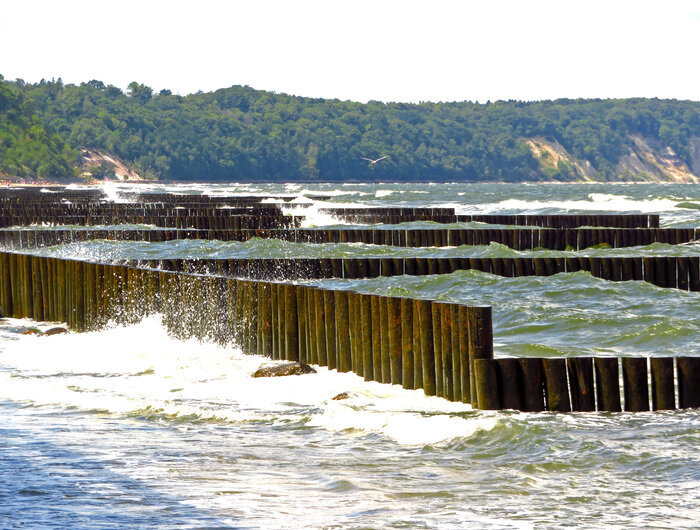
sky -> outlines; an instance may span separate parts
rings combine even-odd
[[[7,79],[21,78],[28,82],[61,77],[64,82],[77,84],[94,79],[125,89],[131,80],[182,95],[238,85],[302,96],[360,101],[377,100],[386,102],[532,100],[562,98],[603,98],[650,97],[700,100],[700,1],[559,0],[555,1],[411,0],[259,0],[253,1],[101,0],[3,0],[0,9],[0,74]]]

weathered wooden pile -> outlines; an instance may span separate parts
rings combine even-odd
[[[331,278],[362,278],[408,274],[442,274],[470,268],[506,276],[543,275],[584,270],[609,280],[644,280],[665,287],[698,291],[699,257],[587,258],[395,258],[171,260],[111,263],[98,263],[34,256],[11,251],[0,252],[0,304],[10,316],[65,322],[76,331],[98,329],[112,322],[134,322],[151,313],[162,313],[169,330],[178,337],[191,337],[239,346],[246,353],[321,365],[341,371],[352,371],[368,380],[397,384],[483,409],[512,409],[528,411],[633,411],[700,407],[700,357],[494,358],[490,308],[361,293],[335,288],[292,284],[289,280]],[[81,194],[74,191],[36,199],[48,210],[64,208],[64,198],[83,209],[79,216],[68,208],[65,219],[109,218],[112,224],[133,223],[132,212],[152,210],[169,213],[160,218],[190,218],[181,211],[212,220],[245,216],[262,218],[269,208],[247,197],[235,206],[235,198],[193,199],[188,196],[154,196],[152,201],[130,204],[121,210],[91,191]],[[552,241],[567,241],[567,231],[590,230],[577,227],[599,221],[611,228],[594,231],[680,234],[678,241],[695,239],[696,230],[659,232],[657,216],[532,216],[528,219],[500,217],[492,222],[520,225],[540,223],[549,227],[525,230],[556,234]],[[94,236],[177,232],[212,234],[207,230],[36,230],[15,229],[2,231],[0,241],[13,250],[63,242],[65,234]],[[32,222],[40,212],[29,207],[38,194],[29,191],[25,205],[21,193],[13,191],[10,197],[0,196],[0,219],[12,219],[14,224]],[[429,216],[424,210],[390,212],[394,218]],[[348,220],[358,215],[381,216],[381,211],[346,212]],[[483,239],[459,237],[460,244],[481,244]],[[340,233],[358,235],[366,229],[347,229]],[[450,213],[435,210],[434,215],[450,217]],[[405,233],[409,230],[382,230],[386,233]],[[447,230],[451,242],[456,230]]]
[[[613,229],[589,228],[557,229],[541,228],[429,228],[425,229],[353,228],[244,228],[200,229],[195,226],[190,229],[103,228],[58,228],[51,230],[33,228],[0,230],[0,243],[18,248],[52,245],[61,243],[97,239],[131,240],[157,242],[181,239],[204,239],[224,241],[246,241],[254,238],[277,239],[298,243],[360,243],[401,247],[433,247],[485,245],[496,243],[518,250],[548,249],[553,250],[581,250],[595,246],[619,248],[657,243],[682,244],[697,240],[700,235],[698,228]],[[158,218],[149,218],[145,216],[129,217],[124,223],[155,224],[149,221],[166,223],[183,228],[187,225],[273,225],[278,222],[274,215],[241,215],[234,212],[216,217],[195,217],[169,216]],[[300,217],[289,218],[293,221],[280,220],[279,225],[300,222]],[[118,217],[112,217],[107,224],[100,221],[96,224],[116,225]],[[76,224],[83,219],[75,217],[70,223]]]

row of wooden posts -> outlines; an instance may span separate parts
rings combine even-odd
[[[415,258],[390,257],[348,258],[294,258],[192,259],[144,260],[139,263],[145,267],[204,274],[211,273],[231,277],[282,281],[336,278],[353,279],[372,278],[384,276],[450,274],[459,270],[475,270],[507,277],[542,276],[583,271],[590,272],[593,276],[610,281],[645,281],[660,287],[673,288],[689,291],[700,291],[700,256],[594,257],[577,256],[573,257]],[[27,240],[16,246],[22,248],[33,248],[31,241]],[[53,231],[36,231],[37,235]],[[0,232],[0,243],[3,235],[11,232]],[[15,245],[4,243],[9,248]]]
[[[475,408],[535,411],[637,411],[700,407],[700,357],[663,358],[493,358],[491,308],[385,296],[318,287],[96,263],[2,252],[0,256],[0,302],[10,316],[64,322],[77,331],[99,329],[111,322],[135,322],[149,313],[161,312],[167,327],[173,335],[238,345],[245,353],[321,365],[340,371],[352,371],[369,381],[396,384],[450,400],[472,403]]]
[[[453,209],[440,209],[436,212],[414,212],[392,211],[398,209],[370,208],[320,208],[320,212],[327,213],[347,221],[367,223],[366,222],[380,223],[383,216],[392,216],[405,217],[420,215],[434,215],[436,222],[454,223],[459,222],[475,222],[499,225],[532,226],[548,228],[576,228],[588,226],[593,227],[626,228],[658,228],[660,224],[659,214],[509,214],[456,214]],[[445,219],[438,222],[437,217]]]
[[[117,190],[117,200],[135,203],[161,205],[174,205],[195,204],[203,206],[256,206],[272,200],[288,203],[295,199],[295,204],[300,202],[297,196],[285,194],[216,196],[185,193],[180,194],[174,193],[138,192]],[[58,203],[62,203],[64,199],[74,205],[79,204],[103,204],[115,201],[112,197],[106,195],[103,189],[97,188],[77,190],[64,187],[56,187],[46,192],[33,187],[29,188],[14,187],[0,189],[0,207],[8,205],[52,205]],[[331,198],[325,195],[304,195],[308,200],[317,201],[326,201]]]
[[[515,277],[536,275],[543,276],[569,272],[586,271],[597,277],[612,281],[646,281],[655,285],[693,291],[700,291],[700,281],[698,277],[699,258],[686,256],[648,257],[576,257],[469,258],[336,258],[250,259],[207,260],[185,260],[198,265],[199,269],[216,270],[230,275],[261,279],[277,278],[287,280],[333,278],[368,278],[380,276],[439,274],[451,273],[457,270],[477,270],[507,277]],[[98,230],[0,230],[0,245],[7,249],[20,250],[97,239],[139,238],[143,235],[205,235],[201,233],[188,231],[171,232],[155,231]],[[153,266],[176,269],[177,265],[168,264],[183,260],[166,260]]]
[[[619,248],[649,245],[655,243],[674,244],[685,244],[700,239],[700,228],[646,229],[534,229],[528,228],[480,229],[319,229],[221,229],[213,230],[191,229],[178,230],[146,229],[74,229],[56,228],[52,230],[28,228],[22,229],[0,230],[0,243],[9,248],[19,249],[98,239],[158,242],[187,239],[200,239],[226,241],[247,241],[253,238],[277,239],[299,243],[360,243],[401,247],[448,247],[486,245],[497,243],[518,250],[546,249],[563,251],[568,250],[581,250],[596,246]],[[242,217],[216,218],[226,222],[234,222]],[[183,219],[196,224],[198,218],[186,218],[172,217],[173,220]],[[250,222],[265,224],[266,216]],[[144,220],[134,219],[134,223]]]
[[[476,270],[506,277],[545,276],[583,271],[590,272],[593,276],[610,281],[645,281],[660,287],[675,288],[690,291],[700,291],[700,257],[671,257],[650,256],[644,257],[502,258],[277,258],[139,260],[136,264],[150,268],[242,278],[280,281],[341,278],[346,279],[358,279],[407,275],[418,276],[438,274],[450,274],[459,270]]]
[[[239,214],[223,216],[192,216],[144,215],[140,214],[128,215],[121,213],[113,215],[53,215],[46,213],[38,213],[31,216],[0,216],[0,227],[8,227],[40,225],[68,226],[72,225],[85,226],[104,226],[124,224],[143,224],[175,229],[190,228],[201,230],[238,230],[261,229],[275,229],[300,226],[304,218],[284,215],[249,215]]]
[[[44,193],[39,190],[28,188],[2,190],[0,197],[0,226],[22,226],[36,222],[31,210],[40,206],[45,222],[57,222],[50,219],[62,217],[78,224],[95,225],[97,219],[102,219],[102,224],[113,224],[115,221],[105,221],[109,214],[122,213],[125,222],[132,222],[125,218],[137,208],[150,210],[151,217],[157,217],[158,210],[186,206],[191,206],[200,209],[221,209],[221,212],[212,213],[209,217],[227,216],[235,214],[226,210],[230,207],[274,207],[267,200],[272,199],[284,201],[291,207],[305,207],[298,197],[286,196],[239,196],[217,197],[187,194],[141,193],[120,193],[128,202],[115,203],[98,190],[70,190],[62,188],[51,193]],[[659,228],[659,218],[658,214],[536,214],[532,215],[480,214],[457,215],[453,208],[370,207],[354,208],[326,207],[321,210],[349,222],[393,224],[421,220],[430,220],[443,223],[466,222],[559,228],[573,228],[586,226],[628,228]],[[222,228],[211,220],[208,225],[199,227],[209,229]],[[323,196],[308,196],[309,200],[328,200]],[[76,217],[88,214],[96,220],[84,216],[82,221]]]
[[[80,331],[99,329],[111,322],[135,322],[149,313],[161,312],[170,331],[180,338],[194,337],[219,343],[238,345],[245,353],[321,365],[341,371],[353,371],[367,380],[404,385],[405,389],[423,388],[427,395],[437,395],[452,400],[476,403],[479,399],[471,392],[479,386],[470,379],[469,363],[477,358],[493,358],[491,307],[472,307],[421,300],[365,294],[317,287],[193,274],[2,252],[0,256],[0,302],[8,315],[50,321],[65,321],[70,328]]]

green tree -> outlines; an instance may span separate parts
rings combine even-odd
[[[149,87],[142,84],[137,83],[136,81],[132,81],[128,86],[128,95],[134,98],[143,102],[147,102],[151,99],[153,94],[153,90]]]

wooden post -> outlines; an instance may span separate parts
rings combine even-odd
[[[543,379],[543,367],[540,359],[534,358],[520,358],[518,361],[521,374],[522,390],[523,393],[521,401],[523,406],[522,410],[530,412],[540,412],[545,410]]]
[[[279,303],[279,290],[278,288],[279,284],[271,283],[270,286],[270,323],[272,346],[272,359],[281,359],[281,341],[279,333],[278,317]]]
[[[285,359],[292,361],[299,361],[299,347],[298,320],[296,298],[296,289],[294,285],[284,285],[285,308],[284,317],[285,341]]]
[[[277,360],[287,360],[286,351],[286,337],[285,324],[286,320],[285,316],[286,312],[285,305],[285,285],[280,283],[276,284],[278,293],[278,301],[276,325],[277,325],[277,332],[279,339],[279,347]]]
[[[335,315],[337,343],[337,370],[340,372],[347,372],[351,370],[351,365],[349,331],[349,314],[347,292],[340,290],[334,291],[335,301]]]
[[[547,403],[547,410],[561,412],[570,412],[571,410],[567,378],[566,363],[566,359],[550,358],[542,359],[545,384],[545,392]]]
[[[435,368],[436,394],[439,397],[446,397],[445,382],[445,372],[442,351],[442,329],[440,304],[437,302],[432,302],[431,307],[431,316],[433,343],[434,360]]]
[[[405,298],[401,298],[400,302],[401,320],[401,348],[402,384],[405,389],[415,389],[414,377],[415,373],[414,362],[413,333],[413,304],[411,299]]]
[[[73,282],[75,310],[74,326],[77,331],[85,331],[85,311],[84,300],[85,302],[83,279],[83,263],[79,261],[74,262]]]
[[[33,318],[33,299],[32,292],[33,288],[32,284],[31,261],[31,255],[19,255],[20,259],[22,274],[22,282],[21,289],[22,287],[23,310],[22,312],[24,317]]]
[[[361,335],[362,331],[361,327],[359,294],[352,292],[347,292],[348,304],[350,344],[350,350],[351,364],[350,369],[359,376],[363,378],[363,366],[361,350]]]
[[[495,360],[496,372],[496,384],[499,394],[499,405],[501,409],[519,410],[523,410],[522,396],[523,392],[522,388],[521,373],[517,358],[503,358]]]
[[[567,358],[567,363],[571,393],[572,411],[585,411],[583,412],[595,411],[595,402],[593,378],[593,363],[591,358],[581,357]]]
[[[453,400],[462,402],[461,370],[460,347],[459,333],[460,332],[458,306],[455,304],[448,304],[450,323],[451,362],[452,370],[452,380]]]
[[[322,366],[328,366],[328,361],[326,341],[326,320],[325,313],[324,290],[318,289],[314,291],[316,318],[316,342],[317,348],[318,364]]]
[[[652,395],[652,410],[672,410],[676,408],[675,403],[674,372],[674,359],[671,357],[650,357],[651,373]]]
[[[0,303],[7,316],[11,316],[13,313],[13,306],[12,289],[13,281],[12,272],[10,264],[10,258],[11,254],[4,252],[0,253],[0,270],[2,274],[0,278],[0,282],[2,285],[2,297]]]
[[[258,302],[259,312],[259,326],[261,329],[261,337],[262,355],[269,357],[273,356],[272,316],[272,310],[271,297],[272,291],[270,283],[266,282],[260,282],[260,290]]]
[[[306,286],[297,285],[295,286],[298,332],[298,361],[304,363],[308,363],[309,361],[307,349],[307,340],[308,334],[307,329],[308,327],[306,305]]]
[[[647,370],[647,358],[622,357],[622,364],[623,385],[624,393],[624,410],[632,412],[645,411],[649,411],[649,394]]]
[[[474,385],[476,389],[476,408],[484,410],[497,410],[500,408],[499,397],[499,392],[496,374],[496,363],[494,359],[484,358],[476,358],[473,363],[474,373]]]
[[[469,354],[469,360],[471,399],[472,406],[477,402],[478,404],[474,379],[474,370],[473,361],[476,359],[493,359],[492,311],[490,307],[484,306],[467,307],[467,319]]]
[[[324,290],[324,300],[325,326],[326,349],[327,359],[327,365],[329,369],[337,369],[336,328],[336,324],[335,320],[336,316],[335,305],[335,297],[333,291],[328,290]]]
[[[458,334],[459,356],[459,375],[461,390],[461,401],[465,403],[471,403],[472,396],[471,392],[470,371],[468,329],[469,325],[466,306],[458,306],[457,310],[458,316]]]
[[[382,299],[377,295],[371,295],[371,315],[372,323],[371,327],[372,341],[372,351],[373,355],[372,360],[372,365],[373,381],[382,382],[382,357],[381,353],[382,349],[381,326],[381,311]]]
[[[596,384],[596,391],[598,407],[599,411],[619,412],[622,410],[621,406],[619,380],[619,363],[617,358],[611,357],[596,357],[594,361]]]
[[[85,330],[92,330],[97,329],[95,288],[96,284],[95,271],[96,265],[88,262],[84,264],[85,307]],[[146,298],[145,302],[146,304],[150,301]]]
[[[432,396],[436,395],[435,368],[435,359],[434,355],[431,301],[427,300],[417,300],[420,331],[420,339],[422,362],[423,387],[425,395]]]
[[[241,327],[241,348],[244,354],[251,354],[249,334],[250,336],[251,312],[250,290],[249,288],[250,282],[246,280],[239,280],[239,294],[240,307],[238,311],[240,315]],[[189,287],[188,299],[193,300],[194,299],[191,287]],[[188,277],[188,285],[192,285],[190,280]]]
[[[316,303],[316,298],[318,290],[316,287],[309,287],[307,294],[307,308],[308,330],[309,335],[308,344],[309,363],[319,365],[319,357],[317,337],[317,326]]]
[[[444,397],[451,401],[455,401],[454,386],[453,359],[452,330],[452,315],[450,305],[441,303],[437,305],[440,313],[441,354],[443,369],[444,393]]]
[[[49,284],[49,275],[48,266],[49,258],[43,257],[38,258],[37,267],[39,272],[40,298],[40,309],[42,317],[41,320],[48,321],[52,320],[51,317],[50,304],[51,294]]]
[[[390,380],[391,384],[402,384],[402,360],[401,311],[401,303],[399,299],[395,297],[391,297],[387,299],[387,313],[389,341]]]
[[[32,318],[35,320],[40,321],[44,320],[43,313],[42,295],[41,272],[40,258],[34,256],[30,256],[31,281],[32,287],[31,295],[32,303]]]
[[[372,331],[373,321],[371,304],[372,296],[363,294],[359,296],[360,298],[361,341],[362,349],[363,376],[365,381],[370,381],[374,379],[373,370]]]
[[[385,383],[391,383],[391,364],[389,350],[389,328],[388,305],[388,297],[381,296],[379,300],[380,337],[381,367],[381,377],[380,382]]]
[[[258,329],[259,319],[257,293],[257,281],[247,281],[248,300],[249,299],[247,314],[248,348],[252,354],[259,354],[261,353],[258,347]]]
[[[412,338],[414,361],[414,388],[418,389],[423,387],[423,363],[421,349],[421,331],[419,315],[419,307],[418,300],[412,300],[412,325],[413,329],[412,334]]]
[[[676,360],[677,366],[679,394],[679,408],[700,408],[700,357],[678,357]]]

